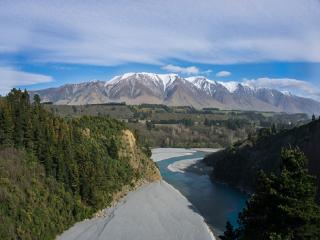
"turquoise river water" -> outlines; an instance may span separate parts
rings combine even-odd
[[[239,213],[244,207],[248,196],[245,194],[233,188],[223,184],[211,181],[208,175],[202,175],[191,172],[173,172],[168,169],[168,165],[177,161],[204,157],[206,153],[198,151],[192,154],[194,155],[176,157],[170,158],[157,162],[163,179],[166,181],[178,190],[191,202],[195,209],[194,210],[198,212],[203,216],[207,223],[216,233],[221,234],[224,230],[227,219],[235,226],[237,226],[237,218]]]

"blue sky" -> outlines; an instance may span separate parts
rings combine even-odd
[[[296,94],[320,100],[320,0],[284,0],[280,1],[270,0],[232,0],[228,1],[210,0],[197,1],[193,0],[139,0],[97,1],[71,0],[67,1],[1,0],[0,8],[0,93],[4,94],[12,87],[35,89],[59,86],[68,83],[82,82],[95,79],[106,80],[126,72],[136,72],[177,73],[183,76],[202,75],[214,80],[246,82],[258,87],[267,87],[290,91]]]

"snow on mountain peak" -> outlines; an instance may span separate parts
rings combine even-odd
[[[82,104],[101,103],[126,100],[130,104],[134,104],[145,103],[152,102],[156,99],[158,103],[163,104],[184,105],[204,107],[210,106],[229,109],[233,108],[247,110],[302,112],[310,113],[319,112],[320,104],[316,102],[306,99],[302,99],[292,94],[284,89],[268,88],[256,81],[244,79],[239,82],[234,81],[226,82],[211,80],[204,76],[194,76],[185,78],[175,74],[160,74],[144,72],[130,72],[114,77],[109,81],[104,82],[105,86],[103,88],[103,82],[94,80],[88,82],[73,84],[68,84],[55,89],[49,89],[37,91],[41,94],[42,98],[48,101],[65,102],[67,98],[71,100],[66,104]],[[306,102],[313,108],[306,110]],[[281,100],[286,96],[284,101]]]
[[[122,75],[119,75],[114,77],[110,80],[106,82],[105,86],[112,85],[118,83],[123,80],[136,76],[136,79],[140,79],[144,81],[146,80],[148,81],[152,81],[155,85],[159,85],[161,82],[165,90],[178,76],[177,74],[160,74],[145,72],[130,72]]]
[[[204,80],[208,80],[206,77],[202,76],[191,76],[193,77],[189,77],[185,78],[186,80],[192,83],[196,80],[200,79]]]
[[[229,82],[218,82],[221,84],[231,93],[235,92],[238,88],[240,84],[239,82],[231,81]]]
[[[206,77],[202,76],[193,76],[195,77],[190,77],[186,78],[186,80],[193,84],[195,87],[201,90],[206,92],[208,95],[212,95],[215,91],[213,85],[216,86],[219,84],[216,81],[207,79]]]
[[[204,81],[214,84],[216,84],[216,81],[208,79],[207,77],[203,76],[191,76],[193,77],[189,77],[185,78],[186,80],[192,83],[196,82],[197,81]]]
[[[287,96],[292,96],[292,93],[289,91],[281,91],[281,93]]]
[[[252,94],[262,88],[260,88],[248,82],[240,82],[232,81],[226,82],[211,80],[204,76],[191,76],[193,77],[181,78],[181,79],[186,81],[192,84],[198,89],[205,92],[211,96],[215,91],[216,87],[223,85],[230,93],[234,93],[237,91],[245,92],[249,94]],[[146,72],[129,72],[122,75],[116,76],[111,79],[105,83],[105,86],[113,85],[118,83],[123,80],[130,79],[138,81],[151,87],[163,87],[164,92],[180,75],[172,73],[166,74],[161,74]],[[282,91],[282,93],[288,96],[292,95],[291,93],[286,91]]]
[[[257,89],[257,88],[251,85],[246,83],[242,83],[234,81],[229,81],[231,82],[218,82],[222,85],[231,93],[233,93],[239,89],[243,89],[249,91],[247,90],[252,91],[256,91]]]

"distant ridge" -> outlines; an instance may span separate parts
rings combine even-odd
[[[320,114],[320,103],[312,99],[295,96],[289,92],[266,88],[255,88],[246,84],[235,82],[218,82],[202,76],[184,78],[176,74],[160,74],[143,72],[139,73],[132,72],[117,76],[108,81],[93,81],[77,84],[69,84],[59,87],[30,92],[33,94],[39,94],[43,102],[52,102],[56,104],[81,105],[88,104],[95,104],[113,102],[125,102],[128,104],[140,104],[144,103],[161,104],[172,106],[192,106],[196,108],[212,107],[223,109],[251,110],[260,111],[268,111],[294,113]]]
[[[258,138],[251,138],[233,145],[232,148],[228,148],[222,151],[208,155],[205,159],[206,163],[213,166],[213,176],[218,180],[240,188],[246,190],[252,191],[255,186],[255,180],[259,171],[262,170],[268,173],[272,172],[277,173],[281,164],[280,159],[280,155],[283,148],[287,148],[298,147],[306,156],[308,160],[308,165],[309,173],[317,177],[318,195],[318,201],[320,204],[320,120],[316,120],[307,124],[289,130],[281,131],[277,133],[261,136]]]

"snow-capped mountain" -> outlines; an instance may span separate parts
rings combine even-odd
[[[172,106],[192,106],[196,108],[213,107],[223,109],[232,109],[249,110],[286,112],[293,113],[302,112],[310,114],[315,113],[320,114],[320,103],[314,100],[293,95],[288,92],[282,92],[274,89],[260,88],[255,88],[247,84],[235,82],[219,82],[202,77],[203,76],[183,78],[176,74],[159,74],[142,72],[140,73],[128,73],[115,77],[108,81],[94,81],[78,84],[68,84],[60,87],[41,90],[32,92],[32,94],[39,94],[42,100],[46,102],[50,101],[56,104],[66,104],[73,105],[92,104],[112,102],[125,102],[128,104],[138,104],[145,103],[164,104]]]

